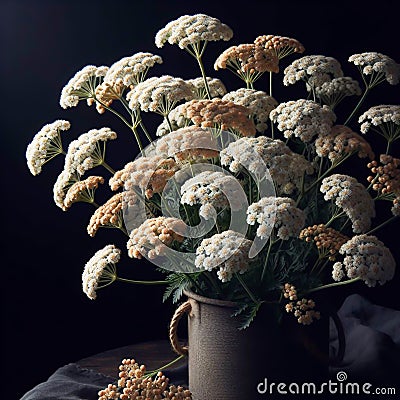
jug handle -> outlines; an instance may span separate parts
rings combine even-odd
[[[179,322],[183,315],[188,314],[191,310],[191,304],[189,300],[179,306],[176,310],[171,320],[169,330],[169,337],[171,345],[173,349],[177,354],[182,355],[188,355],[188,346],[182,346],[179,341],[177,333]]]

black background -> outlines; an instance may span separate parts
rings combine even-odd
[[[75,204],[69,212],[62,212],[53,202],[52,186],[61,170],[63,161],[61,157],[46,165],[38,177],[31,176],[25,162],[25,150],[35,133],[46,123],[59,119],[70,120],[73,128],[63,136],[65,144],[93,127],[110,126],[119,133],[118,143],[109,144],[110,163],[116,170],[136,156],[137,150],[131,135],[113,115],[101,115],[81,102],[76,109],[62,110],[58,103],[61,89],[75,72],[87,64],[110,65],[121,58],[139,51],[149,51],[163,56],[164,64],[153,68],[149,75],[169,74],[187,79],[200,76],[195,60],[175,45],[157,49],[153,37],[167,22],[184,14],[205,13],[220,19],[234,30],[234,38],[228,43],[220,42],[210,44],[204,58],[208,75],[222,78],[229,91],[237,88],[242,84],[227,71],[213,72],[212,65],[219,53],[230,45],[251,42],[259,35],[273,33],[297,38],[306,46],[306,54],[322,54],[337,58],[342,64],[345,74],[359,79],[357,69],[346,61],[351,54],[367,51],[378,51],[400,61],[398,24],[400,8],[397,1],[380,1],[369,6],[366,2],[273,1],[215,2],[184,1],[180,2],[142,1],[4,1],[0,2],[1,83],[0,130],[1,134],[2,232],[2,363],[7,377],[3,379],[2,398],[18,398],[34,385],[46,379],[58,367],[95,353],[115,347],[152,339],[167,338],[167,325],[175,307],[170,302],[162,304],[162,288],[133,287],[117,283],[100,292],[96,301],[90,301],[81,291],[81,274],[85,263],[97,250],[110,243],[114,243],[124,250],[125,240],[119,232],[101,229],[94,240],[85,233],[92,210],[88,204]],[[356,290],[376,303],[400,309],[398,272],[395,280],[380,288],[368,289],[361,284],[343,290],[343,296]],[[378,104],[399,104],[400,86],[391,86],[385,82],[374,90],[362,109]],[[157,277],[153,267],[144,262],[132,261],[124,253],[119,270],[121,275],[139,279]],[[399,261],[398,221],[379,234]],[[302,84],[286,89],[275,80],[275,95],[280,102],[305,96]],[[160,118],[144,115],[148,126],[153,129],[160,122]],[[337,109],[346,115],[346,109],[352,102],[347,100]],[[259,89],[267,89],[266,77],[255,86]],[[288,58],[283,61],[284,67],[295,58]],[[109,194],[105,187],[101,196],[105,199]],[[370,138],[379,147],[383,142]],[[361,165],[356,159],[351,168]]]

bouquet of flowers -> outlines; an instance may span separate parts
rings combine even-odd
[[[253,42],[229,47],[215,60],[214,70],[228,69],[243,81],[243,87],[229,92],[222,80],[206,76],[202,56],[209,42],[231,40],[233,31],[216,18],[198,14],[183,16],[169,23],[156,34],[155,43],[160,49],[166,44],[177,44],[197,61],[202,76],[187,80],[168,75],[147,77],[148,72],[164,61],[159,55],[143,52],[122,58],[109,67],[88,65],[76,73],[61,91],[60,106],[65,109],[74,107],[84,100],[100,114],[111,111],[132,132],[140,154],[118,169],[107,162],[107,153],[119,133],[108,127],[97,128],[79,135],[65,150],[63,133],[71,128],[67,120],[58,120],[44,126],[29,145],[26,153],[28,166],[33,175],[40,174],[43,165],[58,155],[65,155],[65,164],[54,185],[54,202],[65,212],[76,202],[88,202],[95,208],[86,230],[92,238],[100,228],[117,228],[125,238],[127,254],[133,259],[149,259],[160,273],[160,281],[140,281],[119,276],[117,269],[122,251],[112,243],[101,249],[86,263],[82,277],[83,290],[90,299],[95,299],[98,290],[118,280],[135,284],[166,284],[164,300],[172,296],[177,303],[186,289],[207,297],[233,301],[238,305],[235,317],[241,330],[249,326],[263,303],[272,302],[280,304],[282,312],[290,313],[302,324],[309,324],[320,317],[318,306],[312,299],[312,292],[360,281],[371,287],[391,280],[395,272],[395,261],[389,249],[374,235],[380,228],[400,216],[400,159],[391,155],[393,143],[400,137],[400,106],[384,104],[359,112],[368,93],[378,84],[399,84],[400,65],[388,56],[375,52],[356,54],[347,59],[358,68],[362,82],[344,75],[339,60],[323,55],[301,55],[305,50],[304,45],[294,38],[272,35],[258,36]],[[167,398],[189,398],[189,393],[176,388],[168,392],[166,378],[160,375],[154,381],[132,360],[125,360],[122,379],[151,380],[148,396],[162,394]],[[304,85],[304,98],[279,100],[273,97],[273,83],[283,78],[283,85]],[[377,132],[387,143],[385,154],[375,155],[367,138]],[[376,227],[373,222],[378,204],[390,204],[392,216]],[[95,191],[107,182],[114,193],[103,205],[96,202]],[[154,133],[145,127],[146,113],[160,114],[160,124]],[[343,100],[349,102],[355,98],[355,107],[348,117],[335,112]],[[353,175],[355,158],[365,167],[365,176],[359,178]],[[117,387],[109,387],[102,395],[104,399],[118,398]],[[296,59],[283,69],[282,60],[290,56]],[[90,175],[95,166],[100,173]],[[125,381],[124,392],[130,390]]]

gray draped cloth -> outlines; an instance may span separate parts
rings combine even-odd
[[[348,377],[348,382],[379,384],[385,384],[389,387],[395,387],[399,394],[400,372],[400,311],[375,305],[359,295],[355,294],[348,297],[338,311],[338,315],[343,325],[346,341],[346,347],[343,361],[338,365],[329,369],[333,380],[338,372],[345,372]],[[100,374],[92,370],[81,368],[78,364],[71,363],[60,368],[45,382],[38,385],[24,395],[20,400],[97,400],[99,391],[115,380],[114,378]],[[173,384],[187,386],[187,366],[163,371]],[[335,325],[330,323],[330,352],[333,356],[338,353],[338,339]]]

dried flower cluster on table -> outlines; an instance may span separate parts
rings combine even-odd
[[[111,112],[125,123],[140,151],[137,159],[129,159],[117,170],[106,161],[106,147],[114,148],[118,133],[107,127],[93,129],[79,136],[64,150],[64,131],[71,129],[69,121],[58,120],[43,127],[29,144],[26,155],[29,169],[33,175],[39,175],[43,165],[58,155],[65,155],[65,164],[54,185],[54,202],[65,212],[76,202],[88,202],[96,208],[86,229],[92,238],[101,227],[119,229],[126,238],[127,255],[137,259],[145,257],[157,265],[161,277],[159,281],[139,281],[120,277],[116,271],[123,252],[112,243],[100,249],[86,264],[82,278],[84,292],[94,300],[99,289],[119,280],[136,284],[166,284],[165,299],[172,295],[175,303],[187,288],[201,295],[237,302],[240,328],[247,328],[263,303],[277,303],[282,311],[293,314],[300,324],[309,324],[320,317],[317,304],[309,297],[313,292],[359,281],[369,286],[381,285],[394,278],[395,261],[389,249],[374,235],[376,231],[400,216],[400,161],[392,152],[400,135],[400,105],[378,104],[361,112],[366,96],[379,84],[398,85],[400,76],[400,65],[388,56],[375,52],[351,55],[347,60],[358,68],[362,82],[344,75],[339,60],[323,55],[301,55],[306,49],[297,39],[273,35],[258,36],[253,42],[229,47],[215,60],[214,69],[222,75],[228,69],[246,85],[230,91],[220,79],[206,76],[202,58],[208,42],[229,41],[233,35],[232,29],[215,18],[199,14],[173,20],[157,33],[154,43],[160,48],[168,43],[177,45],[197,60],[201,76],[185,79],[168,75],[148,77],[148,72],[164,61],[159,55],[143,52],[122,58],[109,67],[89,65],[77,72],[61,91],[60,105],[65,109],[74,107],[84,100],[100,114]],[[171,386],[168,390],[166,377],[146,378],[142,368],[124,361],[120,381],[101,392],[100,399],[190,398],[190,392]],[[304,84],[304,99],[273,98],[273,88],[279,80],[284,86]],[[95,201],[95,190],[105,190],[107,180],[114,195],[102,206]],[[386,153],[375,155],[369,139],[377,133],[385,141]],[[373,225],[377,209],[390,203],[392,215],[378,225]],[[145,128],[146,113],[159,114],[159,126],[153,132]],[[355,104],[350,114],[341,115],[341,101]],[[232,219],[241,220],[244,232],[232,229]],[[269,179],[273,190],[263,192],[259,187]],[[367,176],[353,174],[356,161]],[[253,244],[257,242],[263,245],[252,255]],[[181,259],[180,253],[193,256]],[[96,174],[85,177],[95,168]],[[281,60],[295,56],[294,61]]]

